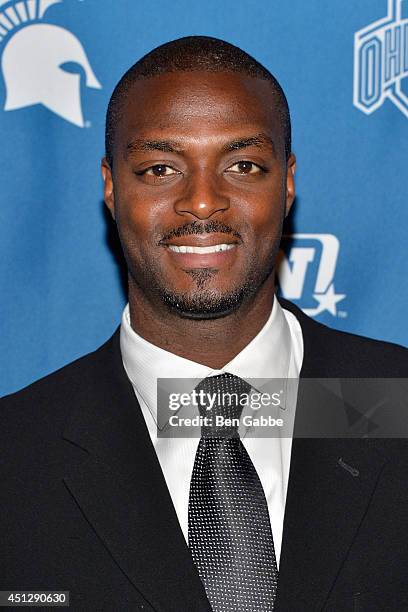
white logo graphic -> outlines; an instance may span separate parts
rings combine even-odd
[[[336,236],[329,234],[294,234],[290,236],[283,236],[283,243],[288,240],[295,243],[288,252],[280,249],[278,263],[278,274],[281,293],[284,298],[295,300],[300,300],[300,306],[305,313],[311,316],[316,316],[326,311],[330,312],[333,316],[337,315],[337,303],[345,298],[346,294],[336,294],[334,286],[334,278],[339,250],[339,241]],[[317,301],[318,305],[314,307],[304,307],[305,298],[309,298],[309,301]],[[309,295],[305,295],[306,284],[310,289]]]
[[[355,34],[354,49],[354,95],[353,102],[355,106],[366,114],[371,114],[381,106],[388,97],[403,114],[408,118],[408,98],[402,89],[401,81],[408,76],[408,19],[402,19],[402,5],[405,0],[388,0],[388,16],[377,21],[362,29]]]
[[[94,73],[81,43],[72,33],[62,27],[41,22],[45,13],[50,6],[63,0],[28,0],[20,1],[0,0],[0,21],[0,44],[5,43],[1,64],[6,90],[5,110],[10,111],[34,105],[41,104],[54,113],[71,123],[81,127],[85,126],[81,105],[80,76],[64,70],[64,63],[75,63],[82,67],[85,73],[87,87],[101,90],[101,86]]]

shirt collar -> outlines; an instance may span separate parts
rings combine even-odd
[[[123,311],[120,333],[120,345],[124,367],[129,379],[147,406],[157,425],[157,378],[185,378],[192,379],[192,389],[204,378],[227,372],[240,377],[252,384],[250,379],[287,378],[291,354],[291,337],[290,330],[282,309],[277,299],[275,298],[270,316],[264,326],[248,345],[220,370],[214,370],[202,364],[180,357],[149,342],[136,333],[131,326],[128,304]]]

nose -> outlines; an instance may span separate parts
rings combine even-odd
[[[190,215],[200,220],[207,219],[217,212],[223,211],[228,209],[230,205],[229,198],[222,191],[216,176],[212,175],[209,171],[203,170],[196,172],[190,176],[186,183],[184,191],[177,200],[174,205],[176,213],[182,215]]]

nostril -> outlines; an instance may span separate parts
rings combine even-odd
[[[189,213],[195,217],[201,219],[209,218],[216,213],[229,209],[230,205],[229,199],[219,194],[203,194],[201,191],[201,194],[184,194],[184,196],[175,203],[175,211],[178,213]]]

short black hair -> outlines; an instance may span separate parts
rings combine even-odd
[[[187,36],[164,44],[154,49],[137,61],[122,77],[114,89],[108,106],[106,120],[105,142],[106,158],[112,166],[115,133],[117,125],[120,119],[124,102],[129,91],[135,81],[170,72],[188,72],[201,70],[211,72],[235,72],[267,80],[270,82],[279,118],[282,125],[286,160],[291,152],[291,125],[289,109],[286,97],[277,79],[259,62],[243,50],[223,40],[205,36]]]

